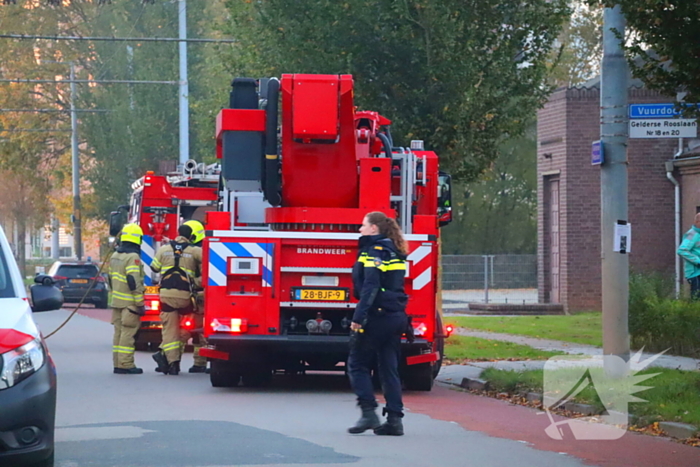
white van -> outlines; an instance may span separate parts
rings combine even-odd
[[[45,343],[34,322],[32,312],[46,311],[60,308],[64,302],[61,292],[53,286],[53,279],[45,275],[38,275],[35,279],[36,284],[31,287],[32,307],[28,299],[19,269],[15,261],[4,233],[0,227],[0,466],[54,467],[54,427],[56,404],[56,370]]]

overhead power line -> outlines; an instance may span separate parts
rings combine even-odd
[[[30,79],[0,79],[0,83],[66,83],[109,84],[165,84],[176,85],[180,84],[179,81],[152,81],[130,80],[80,80],[82,79],[66,80]]]
[[[20,112],[43,113],[50,113],[55,112],[66,113],[70,113],[71,109],[10,109],[0,108],[0,112]],[[111,112],[110,110],[102,109],[74,109],[72,111],[77,112],[88,112],[92,113],[107,112]]]
[[[70,132],[73,130],[69,129],[0,129],[0,133],[7,132],[61,132]]]
[[[232,39],[217,39],[191,38],[178,39],[180,38],[142,37],[137,38],[131,37],[94,37],[72,36],[59,36],[37,35],[13,34],[0,34],[0,38],[25,39],[61,40],[72,41],[100,41],[123,42],[181,42],[204,43],[235,43],[239,41]]]

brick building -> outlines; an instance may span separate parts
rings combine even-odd
[[[543,303],[561,303],[567,312],[601,309],[600,167],[591,165],[591,143],[600,139],[600,100],[599,85],[594,81],[590,86],[558,89],[538,115],[538,283],[539,301]],[[630,139],[628,149],[629,222],[632,226],[632,252],[630,256],[631,271],[661,271],[674,275],[676,241],[674,231],[674,186],[667,178],[665,163],[673,158],[678,148],[678,139]],[[674,171],[681,181],[684,207],[681,231],[687,230],[700,203],[700,164],[693,163],[690,158],[686,161],[692,165]],[[673,100],[641,87],[630,87],[629,103],[673,102]]]

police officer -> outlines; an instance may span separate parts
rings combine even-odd
[[[189,368],[188,373],[206,373],[207,358],[199,355],[200,349],[207,344],[206,340],[203,334],[204,316],[204,293],[202,289],[201,276],[195,277],[196,300],[195,312],[191,317],[195,329],[200,330],[194,336],[188,332],[182,334],[183,345],[193,336],[194,348],[194,362],[193,366]],[[201,247],[205,236],[205,231],[203,226],[198,220],[190,220],[183,224],[191,227],[193,238],[192,242],[194,246]]]
[[[195,309],[194,290],[195,278],[201,275],[202,249],[191,244],[194,238],[192,226],[182,224],[178,230],[178,235],[173,241],[160,247],[151,265],[152,271],[161,273],[160,292],[160,304],[161,308],[160,319],[163,324],[161,350],[152,356],[158,365],[156,370],[167,375],[178,375],[180,371],[180,363],[183,347],[182,340],[183,336],[180,324],[181,315],[192,314]]]
[[[407,317],[405,310],[407,299],[403,286],[406,269],[407,246],[400,229],[394,220],[379,211],[366,214],[360,229],[359,254],[353,269],[353,279],[355,295],[359,300],[354,312],[351,325],[351,346],[348,361],[348,375],[363,414],[356,424],[347,430],[355,435],[372,428],[375,434],[400,436],[404,434],[402,422],[403,409],[400,379],[398,369],[401,337],[407,326]],[[378,371],[386,403],[383,413],[387,415],[387,421],[381,425],[375,410],[377,406],[370,372],[375,360],[378,364]]]
[[[135,342],[135,337],[140,325],[140,316],[145,315],[144,298],[144,279],[143,266],[140,259],[140,252],[143,233],[141,228],[136,224],[128,224],[123,227],[120,237],[120,242],[116,252],[111,256],[108,279],[112,295],[112,318],[111,322],[114,326],[113,349],[114,374],[142,374],[144,370],[136,367],[134,362]]]

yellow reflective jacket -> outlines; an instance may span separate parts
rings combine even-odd
[[[135,246],[121,246],[111,257],[109,271],[109,283],[112,295],[112,308],[132,308],[139,307],[144,305],[144,278],[143,265],[140,259],[139,249]],[[128,283],[132,282],[132,288]],[[130,280],[128,276],[132,276]]]
[[[202,248],[189,244],[184,249],[179,263],[179,267],[186,272],[195,289],[201,282]],[[168,243],[160,247],[151,265],[153,272],[160,272],[162,277],[175,265],[174,250],[172,246]],[[183,290],[163,288],[161,283],[160,294],[160,298],[180,298],[187,299],[192,296],[192,292]],[[187,239],[179,235],[174,241],[177,243],[189,243]]]

